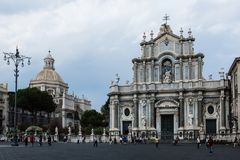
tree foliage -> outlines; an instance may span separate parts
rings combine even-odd
[[[98,112],[95,110],[87,110],[84,112],[83,113],[80,121],[83,132],[85,132],[85,134],[89,134],[91,133],[91,129],[95,129],[96,131],[96,129],[104,127],[104,119],[103,115]]]
[[[104,124],[106,128],[109,124],[110,118],[110,107],[109,109],[110,98],[108,98],[108,99],[105,103],[101,108],[101,112],[104,118]]]
[[[36,123],[36,119],[37,115],[38,112],[43,111],[49,113],[54,112],[57,106],[53,101],[53,99],[51,95],[50,95],[45,91],[40,91],[39,89],[35,88],[28,88],[24,89],[21,89],[17,91],[17,107],[21,108],[30,112],[31,112],[34,118],[33,119],[33,123]],[[9,105],[12,106],[14,105],[14,94],[9,94]]]

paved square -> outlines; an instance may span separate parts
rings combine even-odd
[[[235,148],[231,145],[214,145],[214,153],[210,154],[203,144],[198,151],[196,144],[180,144],[176,146],[169,144],[160,144],[156,149],[154,144],[136,144],[138,145],[130,144],[123,145],[119,144],[111,144],[113,145],[105,144],[101,144],[95,149],[91,143],[87,144],[65,143],[54,143],[50,147],[45,144],[41,147],[37,144],[33,147],[30,146],[26,147],[21,144],[21,145],[17,147],[13,147],[7,144],[0,144],[0,160],[65,160],[125,160],[154,160],[158,159],[167,160],[174,160],[172,159],[181,160],[240,160],[240,147]]]

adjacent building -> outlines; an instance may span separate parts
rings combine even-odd
[[[6,84],[0,84],[0,134],[2,133],[4,128],[7,126],[8,122],[8,85]]]
[[[68,84],[64,82],[64,81],[61,77],[56,71],[54,65],[54,59],[50,53],[50,50],[49,53],[44,59],[44,65],[43,70],[40,71],[37,75],[35,79],[30,81],[29,87],[35,87],[41,90],[42,91],[46,91],[51,95],[53,96],[54,101],[57,105],[57,107],[56,111],[52,114],[52,118],[54,118],[58,119],[61,124],[63,128],[71,126],[72,127],[78,127],[80,124],[80,118],[83,111],[91,109],[91,102],[85,98],[83,97],[79,98],[79,97],[73,94],[68,94]]]
[[[231,78],[231,94],[232,100],[231,107],[232,105],[231,112],[231,117],[229,118],[231,123],[231,125],[233,132],[235,132],[240,133],[240,57],[236,57],[229,70],[228,74]]]
[[[179,35],[175,34],[167,23],[161,25],[159,33],[155,37],[153,32],[150,33],[149,40],[144,33],[142,42],[140,43],[141,51],[141,57],[132,59],[133,67],[133,82],[122,85],[118,85],[119,77],[112,81],[108,95],[110,98],[110,132],[112,135],[127,134],[131,133],[132,136],[151,137],[157,135],[164,139],[171,139],[178,135],[180,139],[187,138],[195,138],[201,134],[219,134],[223,135],[231,132],[231,112],[235,118],[239,117],[239,87],[240,71],[239,64],[239,58],[235,60],[229,72],[232,77],[232,89],[230,86],[229,80],[222,68],[219,72],[219,79],[213,80],[211,74],[207,79],[203,77],[204,54],[195,52],[193,47],[195,40],[190,29],[186,38],[183,34],[182,28]],[[231,106],[231,94],[233,94],[233,103]]]

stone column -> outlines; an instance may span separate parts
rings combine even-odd
[[[227,96],[225,102],[225,124],[226,128],[229,128],[229,124],[227,120],[228,120],[228,115],[230,119],[230,115],[229,102],[229,98],[230,100],[229,96]]]
[[[180,72],[179,75],[180,73],[180,80],[183,80],[183,65],[182,58],[180,58],[180,70],[179,68]]]
[[[180,127],[184,127],[184,101],[183,97],[179,97],[180,104],[179,102],[180,108],[180,114],[179,118],[180,122]]]
[[[66,122],[66,111],[64,110],[62,110],[62,126],[63,128],[67,127]]]
[[[114,128],[118,128],[119,126],[118,127],[119,123],[119,119],[118,115],[119,111],[118,113],[119,107],[119,105],[117,101],[115,101],[114,104]]]
[[[202,99],[203,99],[200,95],[198,98],[198,126],[200,127],[203,123],[203,119],[202,106]]]
[[[143,62],[143,80],[145,84],[146,82],[146,65],[144,60]]]
[[[162,83],[163,82],[162,79],[163,81],[162,76],[162,65],[160,63],[159,68],[159,72],[158,77],[159,75],[158,80],[158,81]]]
[[[138,66],[137,68],[137,62],[135,60],[134,65],[134,83],[137,83],[138,82],[138,78],[137,75],[138,77],[137,70]]]
[[[183,55],[183,41],[182,40],[180,41],[181,47],[181,55]]]
[[[155,98],[151,98],[150,103],[150,105],[151,109],[150,107],[151,114],[150,112],[151,117],[151,121],[150,126],[152,128],[154,128],[154,117],[155,117],[154,113],[154,109],[155,105],[154,107]]]
[[[154,60],[152,60],[151,65],[151,82],[155,81],[154,80]]]
[[[202,58],[200,57],[198,57],[198,79],[202,79]]]
[[[225,110],[224,97],[222,94],[220,97],[220,106],[221,110],[220,108],[221,112],[221,127],[225,127]]]
[[[111,104],[110,109],[110,127],[112,130],[115,126],[114,125],[114,111],[115,113],[114,109],[115,110],[114,106],[114,102],[112,101],[109,103]]]
[[[138,128],[138,101],[136,95],[134,95],[133,103],[134,107],[134,128]]]
[[[152,43],[150,49],[151,47],[151,57],[154,57],[154,45]]]
[[[189,80],[192,80],[192,60],[193,59],[189,58]]]

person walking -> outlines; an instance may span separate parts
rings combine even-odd
[[[95,147],[98,147],[98,142],[96,137],[94,140],[93,146]]]
[[[205,141],[205,145],[207,150],[209,146],[208,144],[208,140],[209,140],[208,136],[206,136]]]
[[[34,144],[34,135],[30,135],[30,141],[32,148]]]
[[[51,146],[51,136],[49,135],[47,139],[48,139],[48,145]]]
[[[42,146],[42,135],[40,135],[39,138],[39,145]]]
[[[236,136],[233,143],[233,147],[235,148],[238,144],[238,138]]]
[[[109,142],[110,146],[112,143],[112,139],[110,135]]]
[[[158,148],[159,140],[159,138],[157,136],[155,139],[155,147]]]
[[[199,150],[200,146],[200,137],[198,135],[197,140],[197,147]]]
[[[25,147],[29,146],[28,145],[28,136],[26,135],[24,140],[25,144]]]
[[[213,153],[213,140],[211,136],[210,136],[208,141],[209,153]]]
[[[178,136],[177,136],[173,143],[175,145],[177,145],[178,144],[180,140]]]

